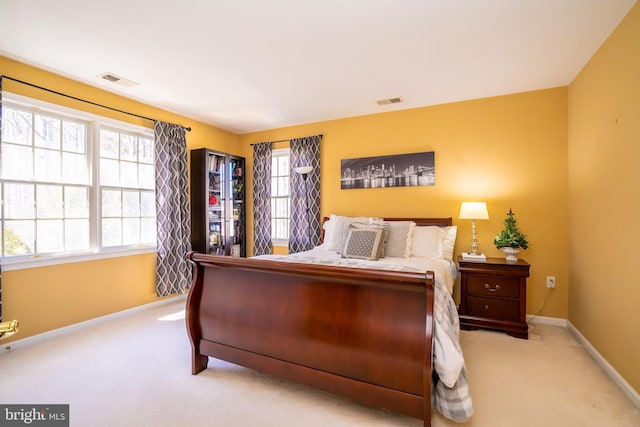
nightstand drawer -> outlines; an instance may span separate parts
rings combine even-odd
[[[519,287],[520,283],[519,279],[514,279],[501,277],[474,275],[467,275],[467,294],[471,295],[497,297],[518,299],[520,296],[520,291]]]
[[[482,297],[468,296],[467,299],[467,314],[473,316],[487,317],[499,319],[515,320],[519,320],[520,308],[520,302],[517,300],[508,300],[493,298],[486,298]]]

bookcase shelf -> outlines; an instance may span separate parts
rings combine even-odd
[[[244,177],[245,158],[203,148],[190,151],[191,227],[192,235],[191,239],[192,249],[198,252],[220,255],[237,256],[246,256],[246,236]]]

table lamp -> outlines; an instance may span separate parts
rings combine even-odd
[[[462,202],[459,217],[461,219],[472,219],[472,237],[471,252],[463,252],[461,257],[465,260],[472,260],[485,261],[487,257],[483,254],[478,252],[478,248],[476,234],[476,227],[475,223],[476,219],[481,220],[485,220],[489,219],[487,207],[485,202]]]

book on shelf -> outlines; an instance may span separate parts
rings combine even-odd
[[[231,246],[231,248],[230,255],[233,257],[240,257],[240,244],[235,244]]]
[[[215,231],[211,233],[209,237],[209,244],[212,246],[216,246],[221,244],[221,240],[220,233],[216,231]]]
[[[213,154],[209,156],[209,171],[215,173],[219,173],[220,162],[221,158],[223,163],[224,162],[224,158]]]

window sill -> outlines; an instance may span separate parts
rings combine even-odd
[[[10,271],[47,266],[89,261],[118,257],[131,256],[154,253],[158,250],[155,246],[146,246],[144,247],[132,248],[113,250],[105,250],[101,252],[82,253],[70,255],[48,256],[34,256],[30,258],[13,259],[2,259],[2,271]]]

